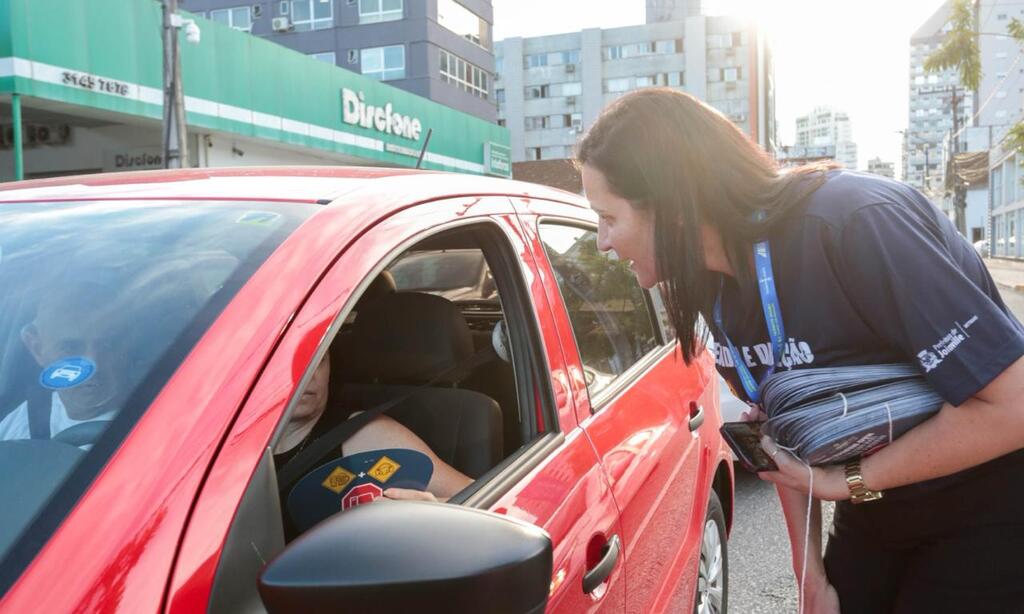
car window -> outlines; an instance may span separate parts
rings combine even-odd
[[[489,283],[490,273],[482,252],[477,249],[452,249],[442,250],[413,251],[405,255],[388,268],[393,277],[398,291],[419,291],[432,293],[453,300],[468,300],[493,298],[493,284]]]
[[[474,269],[473,280],[491,269],[486,264],[503,250],[495,245],[496,231],[483,224],[443,231],[424,240],[431,245],[481,243],[473,249],[420,249],[417,245],[395,257],[381,273],[376,274],[353,305],[354,318],[346,318],[335,335],[326,341],[327,351],[318,361],[304,389],[298,391],[289,416],[282,423],[274,446],[276,467],[283,467],[302,452],[304,442],[321,438],[356,412],[401,399],[383,418],[351,435],[344,445],[345,457],[339,457],[334,446],[314,463],[315,473],[297,481],[290,468],[277,476],[289,494],[281,500],[286,534],[291,537],[308,528],[301,520],[312,509],[321,514],[349,508],[348,497],[358,502],[354,487],[364,483],[367,490],[383,489],[392,476],[381,479],[368,471],[350,470],[355,477],[334,491],[322,491],[331,463],[348,463],[362,445],[374,450],[394,448],[411,449],[435,455],[434,470],[460,487],[453,491],[438,490],[435,496],[449,497],[536,438],[550,421],[536,418],[538,386],[532,379],[539,377],[521,360],[533,352],[513,350],[514,338],[527,336],[522,320],[531,311],[515,305],[522,292],[510,277],[515,274],[499,261],[499,276],[511,298],[492,289],[493,302],[484,310],[479,301],[457,301],[447,296],[453,288],[466,288],[465,278],[454,287],[409,284],[414,271],[434,271],[453,264],[454,256]],[[399,474],[408,474],[416,465],[398,461]],[[317,497],[306,498],[303,483],[311,483]],[[534,392],[519,403],[523,389]],[[321,499],[322,509],[310,501]]]
[[[41,545],[49,537],[28,528],[34,516],[62,517],[140,417],[204,331],[245,281],[294,228],[316,210],[316,206],[273,203],[143,202],[139,201],[8,204],[0,206],[0,383],[0,517],[0,559],[18,538]],[[74,470],[74,480],[64,483]]]
[[[633,274],[623,262],[608,257],[597,250],[597,232],[581,228],[550,223],[540,224],[540,236],[570,318],[583,365],[588,390],[593,398],[646,354],[659,345],[654,322],[644,292],[637,283]]]

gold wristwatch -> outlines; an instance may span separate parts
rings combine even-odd
[[[845,463],[845,477],[850,494],[850,501],[855,504],[881,499],[883,496],[883,491],[876,491],[868,489],[865,485],[861,474],[860,459],[855,459]]]

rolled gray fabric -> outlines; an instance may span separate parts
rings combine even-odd
[[[909,364],[882,365],[807,369],[780,372],[769,377],[761,385],[762,408],[769,417],[761,430],[810,465],[835,464],[863,456],[889,443],[939,411],[945,401],[927,383],[917,368]]]

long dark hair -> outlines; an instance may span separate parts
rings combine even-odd
[[[743,288],[752,280],[751,248],[824,182],[827,165],[815,165],[781,172],[778,164],[721,113],[688,94],[668,88],[645,88],[625,95],[607,107],[579,143],[576,156],[577,166],[589,166],[602,174],[611,190],[637,208],[654,211],[656,267],[670,316],[687,364],[695,354],[698,340],[705,341],[707,330],[699,335],[696,325],[699,314],[709,317],[721,278],[706,268],[700,226],[706,223],[719,233],[729,262]]]

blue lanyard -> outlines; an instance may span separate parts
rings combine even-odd
[[[769,245],[767,240],[754,245],[755,270],[757,275],[758,286],[768,331],[770,336],[773,362],[765,376],[770,376],[781,363],[786,337],[778,298],[775,286]],[[730,351],[739,377],[749,400],[754,403],[760,403],[759,387],[757,381],[746,364],[744,358],[729,338],[724,328],[721,313],[721,283],[714,309],[714,320]]]

